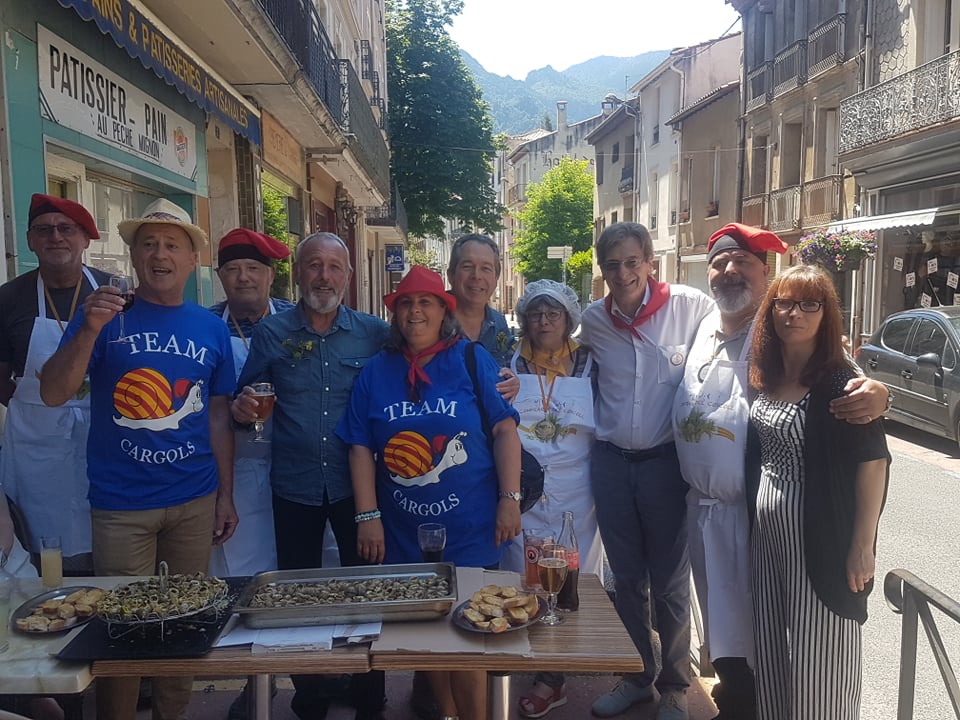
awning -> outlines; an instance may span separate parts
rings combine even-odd
[[[933,224],[940,208],[928,208],[899,213],[853,218],[836,221],[828,225],[829,231],[858,230],[871,231],[902,227],[928,226]]]

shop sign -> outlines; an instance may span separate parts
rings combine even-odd
[[[38,26],[38,49],[41,113],[45,118],[92,138],[105,142],[123,151],[189,179],[196,180],[197,160],[197,131],[193,124],[42,26]]]
[[[127,0],[58,0],[63,7],[74,9],[84,21],[94,20],[102,33],[109,34],[117,45],[126,50],[129,56],[139,60],[144,67],[150,70],[202,109],[220,118],[236,132],[257,145],[261,145],[261,127],[258,114],[239,93],[213,76],[207,68],[176,38],[166,32],[136,4]]]
[[[385,272],[402,272],[404,269],[404,249],[403,245],[385,245],[386,260],[385,267]]]
[[[299,185],[301,181],[302,170],[301,155],[301,148],[292,135],[271,116],[267,112],[262,112],[261,117],[262,124],[264,161],[295,183]]]

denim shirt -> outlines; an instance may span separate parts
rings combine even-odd
[[[477,341],[491,354],[501,368],[508,367],[512,358],[515,339],[503,314],[487,306],[484,319],[479,336]]]
[[[250,353],[238,383],[238,387],[261,381],[273,383],[277,397],[273,418],[271,484],[273,492],[285,500],[308,505],[321,505],[325,500],[336,502],[353,496],[348,464],[348,448],[333,431],[347,407],[354,381],[368,361],[379,352],[388,335],[389,325],[378,318],[341,305],[330,329],[320,334],[313,328],[299,304],[293,309],[264,318],[255,326]]]

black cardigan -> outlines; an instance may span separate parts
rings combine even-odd
[[[890,460],[882,418],[865,425],[854,425],[834,418],[829,412],[829,401],[842,395],[846,382],[857,375],[852,369],[844,368],[836,371],[811,388],[804,429],[804,484],[803,507],[804,547],[807,574],[819,599],[835,614],[864,623],[867,618],[867,599],[874,586],[873,580],[866,584],[864,591],[856,593],[849,590],[846,575],[846,561],[852,538],[856,508],[856,479],[858,464],[886,457],[887,465],[884,492],[884,504],[888,485]],[[752,422],[748,434],[747,463],[747,486],[751,519],[754,519],[761,467],[760,446],[756,429]]]

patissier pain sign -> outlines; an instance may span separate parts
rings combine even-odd
[[[42,115],[52,121],[88,136],[105,142],[123,151],[194,181],[197,170],[197,128],[187,120],[42,26],[38,26],[39,83]]]

